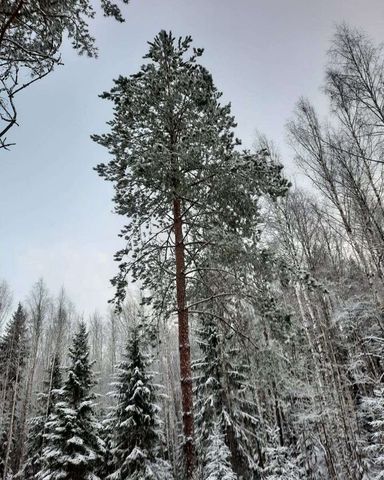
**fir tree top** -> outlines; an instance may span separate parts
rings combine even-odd
[[[25,363],[28,349],[27,328],[26,322],[27,318],[25,311],[21,304],[19,302],[18,307],[11,320],[7,326],[5,332],[0,341],[0,371],[8,365],[11,364],[10,370],[8,372],[8,378],[11,379],[16,375],[16,370]]]
[[[92,388],[95,384],[92,371],[92,365],[89,359],[88,335],[85,324],[84,322],[80,322],[78,332],[74,335],[72,344],[69,350],[69,355],[71,360],[71,364],[68,371],[68,377],[64,388],[70,395],[71,402],[76,405],[89,396]]]

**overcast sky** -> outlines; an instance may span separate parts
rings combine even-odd
[[[99,178],[92,169],[97,163],[108,160],[106,150],[90,141],[89,134],[105,132],[105,122],[111,118],[111,106],[97,95],[111,87],[113,78],[121,74],[128,75],[137,71],[147,50],[146,42],[152,39],[161,29],[172,30],[176,36],[192,35],[196,46],[205,48],[203,62],[212,73],[216,84],[224,93],[224,99],[231,102],[238,124],[237,134],[246,146],[251,146],[257,129],[274,140],[280,149],[289,175],[294,175],[293,155],[285,144],[285,125],[299,96],[309,96],[324,112],[327,108],[320,90],[324,73],[325,55],[336,24],[343,21],[362,29],[378,42],[384,41],[384,2],[380,0],[132,0],[126,11],[126,23],[121,25],[101,17],[94,21],[92,28],[100,50],[100,57],[96,60],[79,57],[67,47],[62,51],[65,65],[18,97],[20,127],[13,129],[9,138],[18,144],[9,152],[0,151],[0,277],[7,280],[14,292],[15,300],[23,300],[33,283],[42,276],[53,294],[63,285],[79,310],[87,315],[96,309],[103,312],[112,293],[109,280],[117,270],[111,256],[121,245],[117,237],[121,220],[112,214],[111,187]]]

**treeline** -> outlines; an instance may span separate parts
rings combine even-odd
[[[322,123],[308,100],[301,99],[287,129],[299,164],[312,185],[308,192],[290,188],[282,173],[278,156],[269,141],[261,138],[255,151],[240,151],[232,130],[235,125],[229,106],[222,106],[210,75],[197,61],[203,50],[190,48],[191,38],[177,40],[162,31],[149,46],[148,63],[135,75],[120,78],[104,97],[114,103],[114,118],[109,124],[111,132],[93,138],[114,156],[110,163],[97,166],[98,174],[114,183],[116,212],[130,218],[121,234],[128,246],[116,254],[121,273],[112,281],[117,289],[116,303],[121,309],[103,318],[96,314],[84,325],[63,293],[51,301],[43,282],[37,282],[25,306],[19,306],[9,320],[10,294],[5,282],[0,289],[0,319],[8,319],[0,344],[1,410],[1,466],[3,478],[46,479],[174,479],[364,480],[384,477],[384,347],[383,272],[384,105],[383,50],[359,32],[341,25],[331,44],[324,88],[330,104],[329,118]],[[124,298],[126,285],[136,280],[142,289],[138,300]]]
[[[25,308],[20,303],[8,323],[0,341],[1,409],[0,474],[3,479],[64,478],[110,478],[172,478],[171,467],[166,458],[167,451],[156,399],[158,394],[151,373],[147,372],[148,358],[143,352],[144,339],[140,337],[139,317],[127,308],[118,319],[111,314],[110,325],[105,325],[97,314],[93,315],[86,326],[62,291],[56,300],[51,299],[42,280],[34,286]],[[9,304],[9,290],[4,282],[2,286],[2,305]],[[110,390],[111,397],[101,399],[98,391],[104,388]],[[129,320],[130,333],[122,334]],[[112,374],[117,366],[116,376]],[[116,382],[111,385],[112,377]]]

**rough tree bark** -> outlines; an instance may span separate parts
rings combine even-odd
[[[196,457],[194,439],[193,393],[192,384],[192,375],[189,333],[188,310],[186,307],[186,287],[185,264],[185,250],[183,234],[183,228],[181,208],[181,199],[175,198],[173,202],[174,225],[176,270],[176,287],[178,318],[179,352],[182,402],[183,418],[183,431],[185,439],[184,449],[187,479],[192,479],[196,463]]]

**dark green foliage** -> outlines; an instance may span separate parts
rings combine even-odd
[[[238,476],[233,471],[230,459],[231,454],[229,449],[225,442],[225,436],[220,431],[220,427],[215,427],[210,435],[209,442],[207,446],[206,461],[203,470],[203,476],[204,480],[237,480]]]
[[[13,316],[13,317],[0,341],[0,365],[1,385],[2,393],[5,390],[10,389],[17,379],[18,373],[21,367],[25,366],[27,353],[27,338],[26,315],[23,307],[19,303],[17,310]]]
[[[172,478],[170,466],[162,457],[163,439],[160,429],[159,416],[159,408],[155,403],[155,388],[152,381],[151,375],[147,373],[147,361],[142,352],[142,348],[137,329],[135,328],[127,347],[125,360],[120,364],[115,393],[118,402],[110,419],[110,427],[113,432],[113,446],[114,470],[109,478],[113,479],[124,480],[128,478],[132,480],[166,480]]]
[[[95,384],[89,359],[88,337],[84,323],[80,323],[79,330],[75,335],[70,350],[70,358],[71,362],[68,372],[68,376],[60,393],[55,402],[52,413],[46,425],[45,446],[43,450],[43,467],[37,476],[38,479],[61,480],[95,480],[99,478],[96,474],[100,464],[104,448],[103,443],[99,436],[99,426],[94,415],[94,395],[91,390]]]
[[[111,91],[104,93],[101,97],[114,102],[114,117],[109,123],[110,132],[103,135],[94,135],[92,139],[108,149],[113,157],[107,164],[99,164],[96,169],[100,176],[114,184],[115,190],[114,202],[117,214],[129,217],[130,222],[120,233],[127,242],[127,247],[118,252],[114,258],[120,263],[120,274],[112,281],[117,288],[117,298],[120,302],[124,298],[128,272],[135,280],[140,279],[152,292],[152,305],[162,312],[173,299],[172,279],[168,277],[174,268],[172,233],[172,201],[176,198],[182,202],[183,222],[186,234],[185,248],[186,263],[193,268],[203,268],[204,249],[213,245],[216,257],[236,260],[250,249],[243,242],[257,237],[255,226],[259,217],[258,197],[264,193],[276,197],[285,193],[289,184],[281,177],[281,167],[270,160],[266,150],[255,154],[234,151],[239,142],[234,136],[235,123],[229,105],[221,105],[220,100],[222,93],[218,92],[208,71],[198,61],[204,50],[191,47],[192,37],[175,39],[170,32],[161,31],[150,45],[149,53],[145,57],[148,61],[137,74],[117,79]]]
[[[113,444],[114,430],[113,415],[107,415],[101,425],[100,435],[104,443],[104,453],[103,457],[98,474],[101,479],[105,479],[114,472],[115,467],[113,453]]]
[[[200,449],[200,455],[204,466],[209,460],[206,456],[213,438],[218,441],[221,434],[229,450],[233,469],[237,474],[257,477],[257,433],[259,425],[256,407],[252,401],[252,388],[249,382],[249,367],[241,359],[241,352],[232,346],[234,340],[233,335],[224,332],[212,317],[208,317],[201,320],[198,332],[198,342],[202,356],[193,366],[197,373],[196,380],[196,419]]]
[[[23,373],[28,357],[28,344],[27,339],[26,316],[23,308],[20,303],[17,309],[5,332],[0,341],[0,395],[1,401],[0,424],[0,475],[3,476],[5,470],[10,473],[13,466],[12,452],[15,447],[15,439],[16,435]]]
[[[62,380],[62,376],[59,358],[56,355],[52,360],[51,365],[46,375],[47,377],[44,383],[44,392],[39,397],[39,406],[38,415],[30,419],[29,424],[28,445],[26,458],[26,462],[18,474],[16,478],[28,480],[34,478],[42,468],[43,464],[42,454],[46,441],[45,436],[47,432],[47,423],[54,409],[55,402],[61,393]]]
[[[268,429],[269,445],[265,450],[267,467],[263,471],[263,478],[270,480],[299,480],[308,478],[301,464],[303,463],[303,459],[294,452],[292,448],[286,446],[282,446],[279,442],[279,434],[277,429]]]

